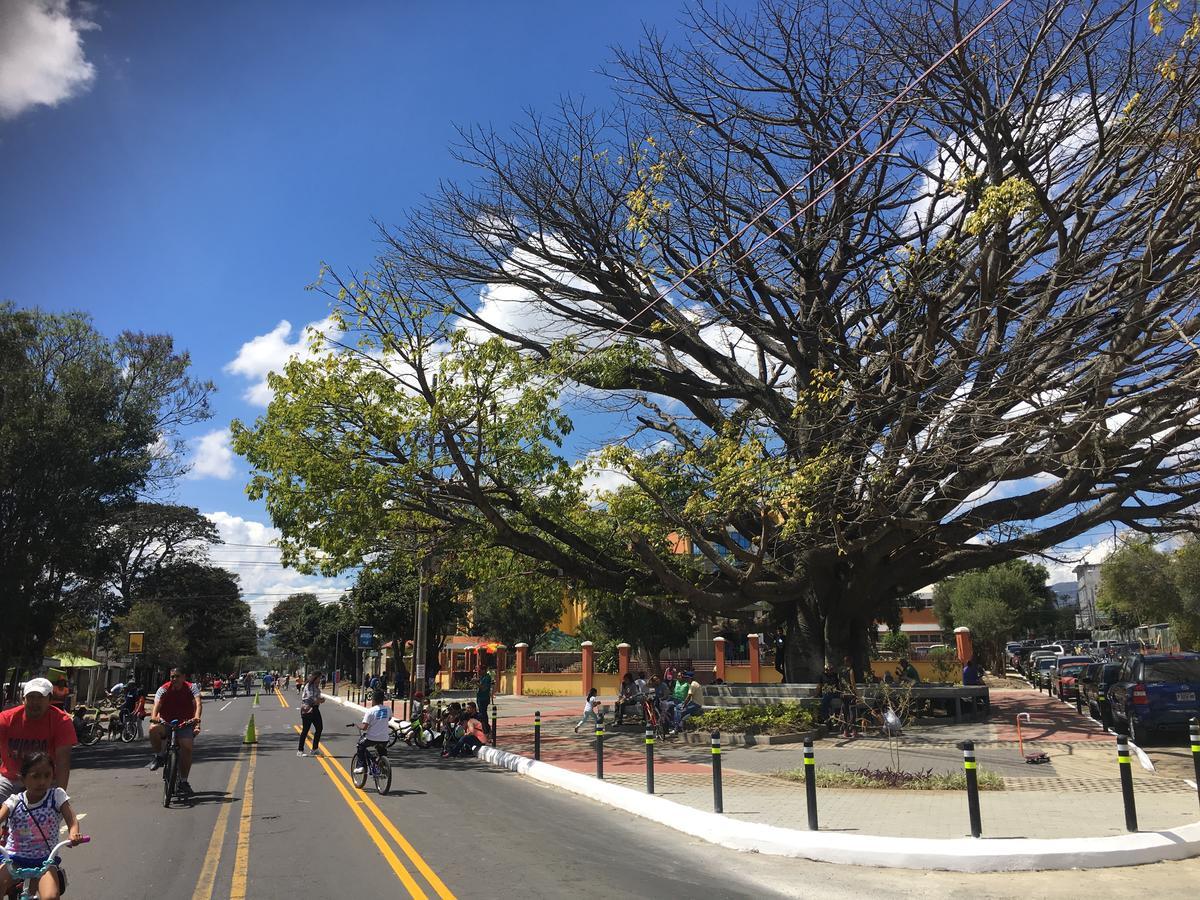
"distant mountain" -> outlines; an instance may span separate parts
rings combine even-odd
[[[1059,598],[1058,606],[1076,606],[1078,602],[1078,587],[1075,581],[1063,582],[1050,585],[1050,590],[1054,592]]]

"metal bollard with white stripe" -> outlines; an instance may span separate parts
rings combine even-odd
[[[808,824],[809,830],[818,830],[818,820],[815,775],[815,761],[812,738],[807,738],[803,740],[804,766],[804,776],[806,793]]]
[[[982,832],[977,775],[977,764],[974,743],[970,741],[965,741],[960,744],[963,754],[963,761],[966,784],[971,833],[972,837],[979,838]]]
[[[1117,736],[1117,750],[1125,815],[1126,827],[1129,832],[1138,832],[1138,827],[1132,777],[1131,762],[1129,751],[1128,738],[1124,736]]]

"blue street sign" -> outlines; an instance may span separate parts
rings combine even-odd
[[[374,643],[374,631],[373,627],[361,626],[357,630],[357,647],[364,649],[369,649],[373,647]]]

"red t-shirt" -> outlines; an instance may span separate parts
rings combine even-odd
[[[27,721],[23,704],[0,713],[0,774],[10,780],[19,779],[21,763],[24,756],[32,752],[43,751],[54,757],[58,748],[74,746],[77,742],[72,717],[58,708],[51,706],[41,718]]]
[[[173,720],[185,721],[194,718],[196,699],[200,691],[189,682],[184,682],[180,688],[174,688],[169,680],[159,688],[155,696],[155,701],[159,706],[159,717],[166,722]]]

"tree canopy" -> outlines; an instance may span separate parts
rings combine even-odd
[[[473,173],[383,232],[389,248],[361,277],[326,279],[337,329],[322,352],[271,378],[274,400],[253,427],[234,424],[235,446],[254,466],[251,495],[264,497],[292,562],[333,570],[357,564],[406,529],[439,527],[472,544],[505,547],[580,585],[621,596],[664,597],[694,612],[729,613],[764,602],[785,621],[785,677],[810,680],[826,655],[864,663],[875,622],[902,596],[945,578],[1037,553],[1109,521],[1154,533],[1191,521],[1200,493],[1197,476],[1200,205],[1196,45],[1174,18],[1150,28],[1135,3],[1013,5],[961,44],[986,7],[946,1],[855,10],[799,1],[764,3],[754,16],[695,6],[690,37],[677,46],[654,34],[616,57],[614,106],[598,111],[571,100],[506,132],[464,128],[459,153]],[[581,417],[604,423],[606,449],[579,461],[571,434]],[[590,492],[584,478],[602,467],[624,478],[624,487]],[[950,57],[922,81],[913,82],[947,50]]]
[[[1180,547],[1165,551],[1158,549],[1150,539],[1128,541],[1112,553],[1101,566],[1097,604],[1115,628],[1126,631],[1136,626],[1166,622],[1174,628],[1178,640],[1183,648],[1200,648],[1200,543],[1192,535]]]
[[[124,507],[180,470],[178,428],[209,416],[207,397],[213,386],[189,376],[189,354],[176,350],[170,336],[125,332],[112,341],[97,332],[85,314],[51,314],[0,302],[0,604],[0,672],[13,655],[38,660],[59,619],[79,599],[95,615],[92,586],[105,575],[102,534],[114,511]]]

